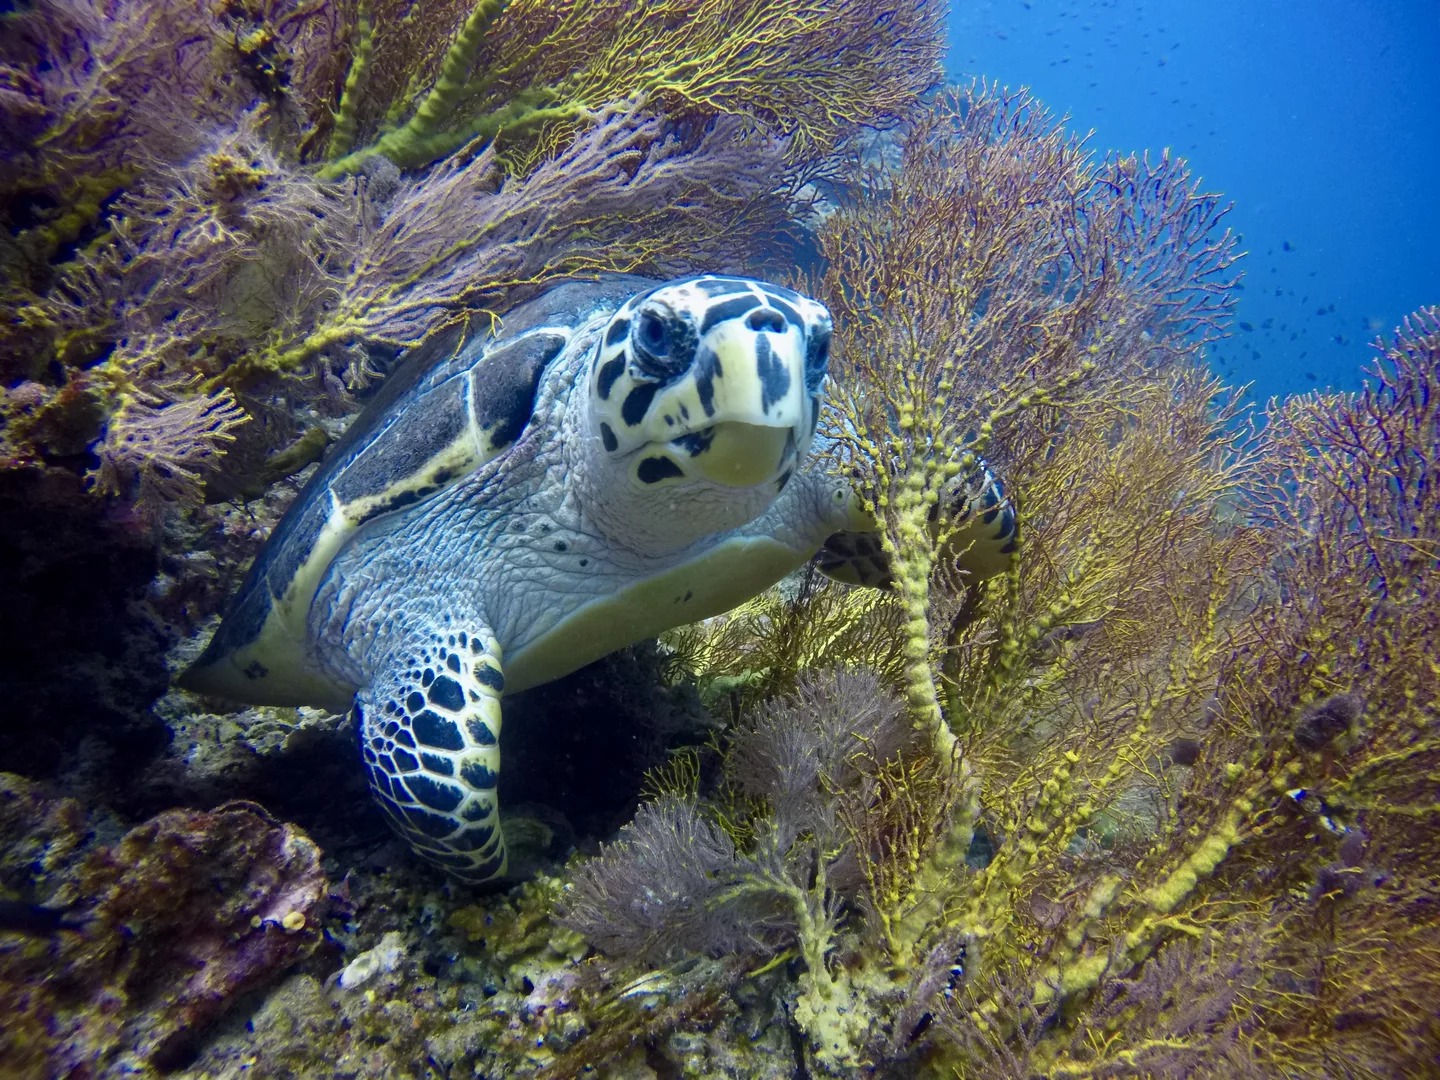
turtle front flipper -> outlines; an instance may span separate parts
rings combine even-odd
[[[1018,520],[1012,500],[1008,497],[1001,481],[985,461],[977,457],[974,467],[951,481],[930,513],[932,530],[938,532],[943,521],[955,527],[944,541],[941,558],[953,560],[977,581],[1005,572],[1018,549]],[[815,558],[816,567],[829,577],[846,584],[885,589],[893,585],[892,566],[876,531],[842,531],[829,536]]]
[[[506,874],[506,848],[498,811],[500,700],[504,685],[499,645],[487,630],[458,631],[446,629],[395,656],[392,664],[356,697],[361,747],[372,789],[395,828],[419,854],[459,880],[478,885]]]

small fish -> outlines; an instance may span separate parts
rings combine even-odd
[[[1286,252],[1292,252],[1294,249],[1291,243],[1287,240],[1282,242],[1282,250]]]
[[[62,931],[78,932],[84,928],[89,920],[72,918],[66,911],[18,900],[0,899],[0,933],[15,933],[38,937],[52,936]]]

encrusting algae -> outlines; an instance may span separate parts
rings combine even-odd
[[[1027,97],[982,85],[935,93],[940,10],[930,3],[777,6],[746,0],[574,4],[247,0],[189,4],[39,2],[4,17],[0,64],[4,260],[0,422],[4,594],[28,634],[5,652],[14,695],[0,810],[0,889],[67,925],[0,937],[0,1072],[18,1076],[513,1076],[1422,1077],[1440,1069],[1440,790],[1440,309],[1423,309],[1381,343],[1364,391],[1273,401],[1258,425],[1204,365],[1207,341],[1226,332],[1239,266],[1222,207],[1172,158],[1094,157]],[[809,570],[730,613],[517,700],[505,738],[545,733],[510,760],[538,762],[507,806],[574,785],[562,812],[527,807],[569,860],[500,895],[467,894],[407,857],[369,804],[347,722],[302,710],[213,711],[163,685],[290,501],[303,470],[401,351],[481,327],[569,275],[763,272],[825,302],[835,319],[825,465],[856,487],[877,527],[891,587],[852,590]],[[965,523],[943,514],[982,461],[1000,478],[1019,522],[1018,551],[1001,574],[973,573]],[[596,755],[620,787],[583,789]],[[862,154],[864,125],[896,128]]]

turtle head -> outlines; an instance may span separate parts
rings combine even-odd
[[[613,317],[604,332],[590,371],[592,421],[606,455],[625,461],[634,485],[652,487],[706,481],[739,489],[777,483],[803,459],[813,434],[827,368],[831,321],[825,307],[788,289],[744,278],[709,276],[670,283],[632,298]]]
[[[809,450],[824,392],[832,319],[823,305],[786,288],[740,277],[708,275],[667,283],[634,296],[613,315],[601,333],[588,369],[585,469],[597,497],[590,508],[611,535],[649,550],[677,549],[707,534],[737,527],[762,514],[785,486]]]

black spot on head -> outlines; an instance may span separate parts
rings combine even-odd
[[[613,319],[604,336],[604,345],[613,346],[620,342],[628,335],[630,327],[629,320],[623,316]]]
[[[756,353],[757,373],[762,389],[762,409],[767,412],[774,405],[783,399],[789,391],[791,382],[789,373],[785,366],[774,354],[768,338],[762,337],[756,339]]]
[[[257,660],[252,662],[243,670],[243,674],[250,679],[259,679],[268,676],[268,669],[261,663]]]
[[[446,657],[446,665],[449,670],[454,673],[459,673],[461,670],[461,664],[457,655],[452,653]]]
[[[452,711],[458,711],[464,707],[464,697],[462,689],[456,681],[445,675],[441,675],[434,682],[427,693],[430,702],[442,708]]]
[[[772,296],[768,299],[770,306],[780,313],[786,322],[804,332],[805,325],[798,312],[792,305],[777,297]]]
[[[426,770],[437,775],[454,776],[454,765],[451,759],[434,754],[422,753],[421,760]]]
[[[693,459],[708,450],[714,438],[715,432],[713,427],[685,435],[672,441],[686,451]]]
[[[392,757],[396,769],[401,772],[412,772],[419,768],[419,761],[405,749],[397,748],[392,751]]]
[[[421,678],[421,683],[422,687],[429,687],[434,680],[435,672],[428,667],[424,669]]]
[[[751,286],[749,281],[739,278],[722,276],[708,279],[701,279],[694,282],[695,286],[708,297],[715,298],[740,294],[750,295]]]
[[[667,458],[659,457],[647,457],[641,461],[637,467],[637,477],[642,483],[651,484],[659,482],[666,479],[685,476],[683,470],[676,464]]]
[[[553,545],[553,549],[557,552],[562,553],[568,551],[568,546],[566,542],[562,540],[556,540]]]
[[[408,730],[400,729],[393,737],[395,742],[403,746],[409,747],[413,749],[416,746],[414,738]]]
[[[606,451],[613,454],[618,449],[618,442],[612,430],[607,423],[601,422],[600,427],[600,432],[603,446]]]
[[[455,723],[442,717],[427,708],[415,717],[412,724],[415,737],[423,744],[439,749],[457,751],[464,748],[464,740]]]
[[[413,691],[408,696],[406,700],[406,704],[408,711],[412,716],[418,714],[425,706],[425,698],[419,691]]]
[[[697,354],[695,366],[695,376],[697,392],[701,406],[708,418],[714,415],[714,380],[723,376],[723,365],[718,355],[708,347],[702,347]],[[682,406],[682,417],[688,420],[688,415]]]
[[[604,364],[597,375],[597,392],[602,400],[607,400],[615,382],[624,373],[626,366],[626,358],[623,351],[620,355]]]
[[[641,423],[649,409],[655,395],[659,389],[659,385],[654,383],[643,383],[638,385],[628,394],[622,407],[621,414],[622,418],[626,424],[633,427]]]
[[[475,669],[473,676],[476,681],[494,690],[498,693],[504,691],[504,678],[501,672],[488,665],[480,665]]]
[[[495,773],[484,763],[470,761],[461,766],[461,778],[473,788],[485,790],[496,788],[498,778]]]
[[[702,337],[709,333],[713,328],[723,322],[739,318],[763,303],[760,299],[747,291],[744,295],[724,300],[711,306],[706,312],[699,331]]]
[[[584,558],[579,560],[579,566],[583,568],[584,567],[588,566],[588,559]]]

